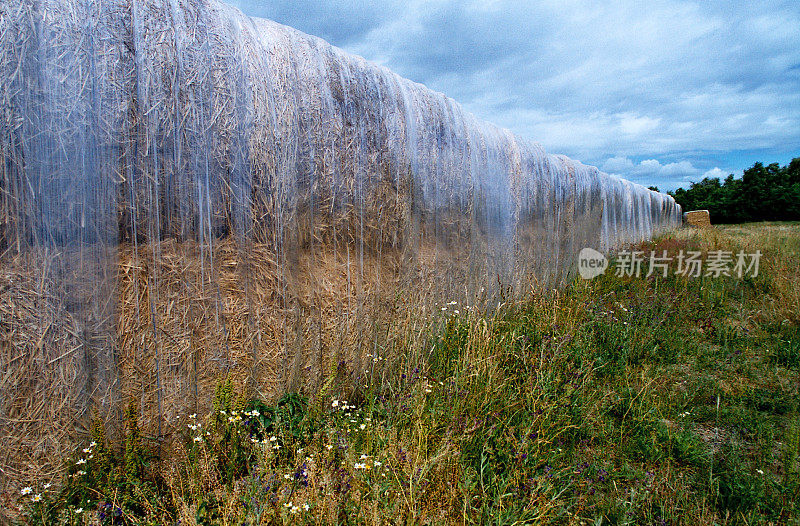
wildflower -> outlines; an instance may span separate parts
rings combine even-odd
[[[82,450],[83,452],[88,454],[92,452],[91,448],[85,448]]]
[[[764,473],[763,470],[759,469],[755,470],[761,475],[765,474]]]
[[[363,430],[366,428],[366,425],[362,423],[359,427],[362,431]]]
[[[269,440],[270,442],[274,442],[277,441],[277,437],[273,436],[271,436]]]
[[[86,459],[81,458],[75,463],[78,465],[86,464]]]
[[[192,440],[195,442],[201,442],[203,439],[203,437],[201,436],[197,436]]]
[[[26,487],[21,490],[22,495],[27,495],[31,493],[32,492],[32,488],[30,487]]]
[[[274,450],[278,450],[282,447],[278,444],[275,444],[273,447]]]
[[[49,489],[51,487],[51,483],[45,483],[43,486],[44,489]]]
[[[297,506],[292,506],[290,511],[291,511],[292,514],[296,514],[299,510],[299,507]]]
[[[76,474],[77,476],[81,476],[86,475],[86,472],[81,470],[82,471],[77,471]]]
[[[361,460],[365,460],[369,458],[368,455],[364,454],[363,453],[360,457]]]
[[[368,469],[365,463],[355,463],[354,465],[354,469],[358,470],[361,469]]]
[[[284,504],[284,507],[288,508],[292,508],[293,507],[293,503],[291,502],[289,502]]]
[[[375,467],[379,467],[383,464],[379,461],[374,461],[373,463]]]
[[[42,500],[42,496],[41,494],[37,494],[32,497],[32,502],[39,502]]]
[[[91,441],[89,445],[91,448],[95,448],[93,447],[97,446],[97,442],[93,441],[92,442]]]
[[[284,477],[285,479],[289,480],[291,479],[291,475],[289,474],[285,474]]]
[[[337,400],[333,400],[332,402],[332,406],[333,408],[337,408],[339,405],[339,401]]]
[[[74,513],[77,514],[81,514],[83,512],[83,508],[82,507],[74,510]]]
[[[308,503],[305,503],[303,506],[303,507],[305,511],[309,511],[310,507]]]
[[[331,450],[333,447],[333,445],[329,444],[327,446],[326,444],[326,449]]]
[[[197,416],[196,413],[194,413],[188,416],[190,417],[188,418],[192,419],[196,419]]]
[[[432,392],[430,388],[426,388],[425,391],[426,393],[430,393]]]

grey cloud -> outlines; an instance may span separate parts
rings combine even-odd
[[[358,0],[341,0],[337,2],[309,0],[276,1],[268,0],[223,0],[232,5],[237,7],[250,16],[270,19],[322,38],[335,45],[345,47],[360,40],[372,30],[401,13],[401,3],[393,0],[382,2],[362,2]]]
[[[788,157],[800,155],[800,13],[792,2],[693,2],[669,0],[651,2],[645,7],[633,1],[602,3],[576,0],[535,2],[515,1],[417,0],[401,3],[281,1],[259,4],[254,0],[237,0],[247,14],[271,18],[319,36],[451,96],[477,115],[543,144],[548,150],[600,165],[615,157],[657,160],[661,167],[652,173],[665,181],[684,184],[686,176],[698,179],[722,158],[726,171],[745,168],[724,161],[727,151],[758,150]],[[629,177],[645,177],[637,162]]]
[[[706,177],[724,179],[729,173],[717,167],[704,171],[694,166],[691,162],[686,160],[662,164],[661,162],[655,159],[647,159],[636,162],[625,156],[609,158],[599,167],[604,171],[647,186],[658,186],[661,191],[672,191],[681,186],[687,187],[692,182],[696,182]]]

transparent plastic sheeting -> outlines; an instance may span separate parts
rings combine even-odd
[[[240,375],[263,393],[321,381],[333,365],[344,363],[357,372],[402,341],[397,321],[487,306],[571,279],[581,247],[608,250],[678,225],[681,210],[671,197],[605,174],[475,118],[452,100],[315,38],[269,21],[251,18],[217,0],[0,0],[0,249],[3,281],[1,330],[4,369],[16,371],[0,385],[4,436],[29,436],[47,413],[66,430],[93,408],[113,408],[120,399],[140,399],[144,411],[156,410],[159,435],[185,407],[204,402],[202,393],[220,373]]]

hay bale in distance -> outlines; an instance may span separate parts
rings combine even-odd
[[[696,227],[702,228],[711,227],[710,214],[708,210],[695,210],[684,213],[684,220],[685,224]]]

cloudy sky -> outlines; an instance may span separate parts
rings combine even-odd
[[[476,115],[541,143],[551,153],[561,153],[639,183],[671,190],[709,176],[739,175],[756,161],[785,163],[800,155],[800,8],[796,1],[778,2],[586,1],[557,0],[544,2],[501,0],[467,1],[452,0],[368,2],[364,0],[226,0],[250,15],[268,18],[323,38],[342,48],[389,67],[397,73],[450,96]]]

